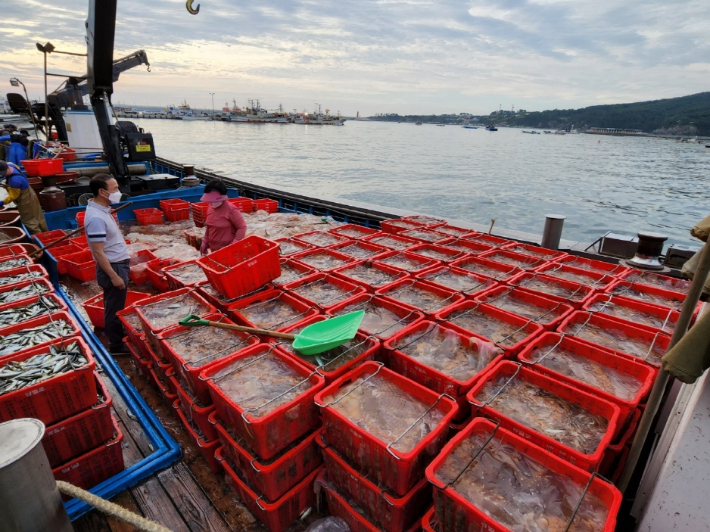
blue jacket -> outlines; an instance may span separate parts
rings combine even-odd
[[[7,154],[7,163],[11,162],[17,165],[21,165],[21,161],[27,159],[27,148],[21,144],[16,142],[12,142],[6,152]]]

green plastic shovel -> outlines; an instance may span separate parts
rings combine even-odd
[[[307,356],[315,355],[337,347],[353,339],[365,314],[363,309],[309,325],[297,335],[262,329],[216,322],[203,319],[196,315],[192,314],[180,320],[179,324],[185,326],[208,326],[245,332],[289,340],[293,341],[293,349]]]

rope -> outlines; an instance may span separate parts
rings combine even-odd
[[[155,522],[138,515],[114,503],[110,502],[82,489],[64,481],[57,480],[56,483],[60,491],[64,494],[80,500],[96,508],[104,513],[115,517],[134,526],[138,529],[144,532],[171,532],[169,529]]]

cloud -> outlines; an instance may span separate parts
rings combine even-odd
[[[198,108],[211,106],[209,92],[218,92],[216,99],[241,102],[259,96],[266,107],[312,108],[315,101],[350,114],[384,112],[416,113],[489,112],[500,104],[530,110],[578,107],[601,103],[617,103],[683,95],[706,90],[710,43],[706,30],[710,20],[705,0],[658,1],[598,0],[589,3],[566,0],[363,0],[351,3],[340,0],[261,0],[247,3],[234,0],[202,0],[199,16],[188,15],[181,0],[119,1],[115,58],[141,48],[146,50],[153,66],[151,74],[139,69],[124,73],[115,88],[115,101],[159,106],[185,99]],[[32,98],[43,95],[42,60],[33,43],[51,41],[58,49],[82,51],[87,0],[71,0],[50,4],[37,0],[13,1],[3,4],[3,24],[0,30],[0,71],[4,77],[18,76],[28,85]],[[80,59],[50,55],[51,70],[80,73],[86,68]]]

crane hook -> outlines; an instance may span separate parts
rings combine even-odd
[[[189,13],[193,15],[197,15],[199,13],[200,9],[200,4],[193,8],[193,4],[194,0],[186,0],[186,7]]]

